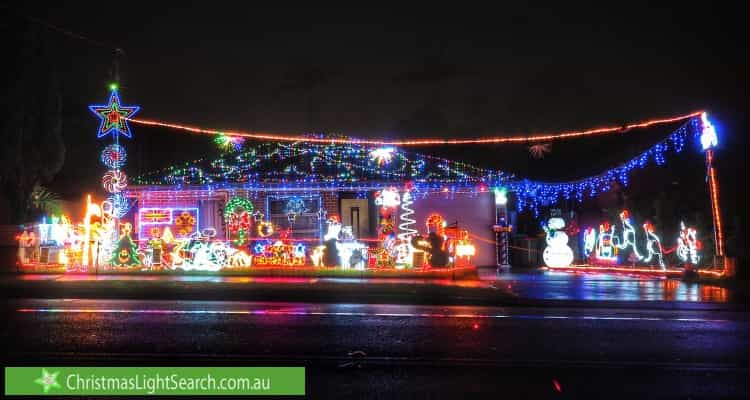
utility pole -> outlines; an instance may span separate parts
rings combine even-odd
[[[714,166],[714,149],[718,144],[718,138],[715,129],[704,111],[701,115],[701,134],[700,141],[706,156],[706,160],[707,174],[706,178],[709,188],[710,203],[712,212],[712,216],[715,250],[714,266],[719,265],[726,274],[723,230],[720,205],[719,190],[718,179],[716,175],[716,170]]]

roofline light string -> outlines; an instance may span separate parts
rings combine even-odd
[[[210,129],[146,119],[134,118],[128,119],[133,123],[148,126],[154,126],[180,130],[199,135],[217,135],[234,136],[260,140],[295,142],[302,141],[310,143],[337,144],[353,144],[383,146],[418,146],[441,145],[490,144],[513,143],[523,143],[570,139],[620,133],[639,128],[646,128],[651,126],[677,122],[700,116],[705,111],[697,111],[692,113],[665,118],[648,120],[623,126],[613,126],[596,128],[585,130],[554,133],[526,135],[482,137],[461,139],[443,139],[437,138],[394,140],[361,139],[353,138],[323,138],[301,135],[291,135],[268,133],[255,133]]]

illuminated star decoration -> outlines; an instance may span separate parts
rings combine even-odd
[[[379,166],[383,166],[391,161],[394,155],[395,149],[392,147],[381,147],[370,152],[370,156],[372,160],[376,162]]]
[[[97,137],[100,138],[109,134],[116,136],[121,134],[129,138],[132,137],[127,120],[137,113],[141,107],[135,106],[123,106],[120,101],[119,96],[116,90],[112,90],[109,100],[109,104],[105,105],[92,105],[88,107],[101,121],[98,131]]]

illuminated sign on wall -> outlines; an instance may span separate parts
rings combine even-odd
[[[139,221],[141,225],[156,224],[171,224],[173,221],[173,213],[171,208],[140,208],[139,211]]]
[[[199,209],[194,207],[172,208],[166,207],[164,208],[141,208],[138,213],[139,235],[139,239],[147,239],[161,236],[167,226],[172,232],[177,238],[190,236],[200,229],[199,222]]]

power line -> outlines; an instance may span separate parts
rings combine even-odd
[[[64,28],[33,16],[24,14],[23,17],[29,21],[45,27],[50,30],[57,32],[69,37],[90,43],[96,46],[108,48],[112,50],[117,54],[126,54],[122,48],[100,40],[94,39],[66,28]]]

